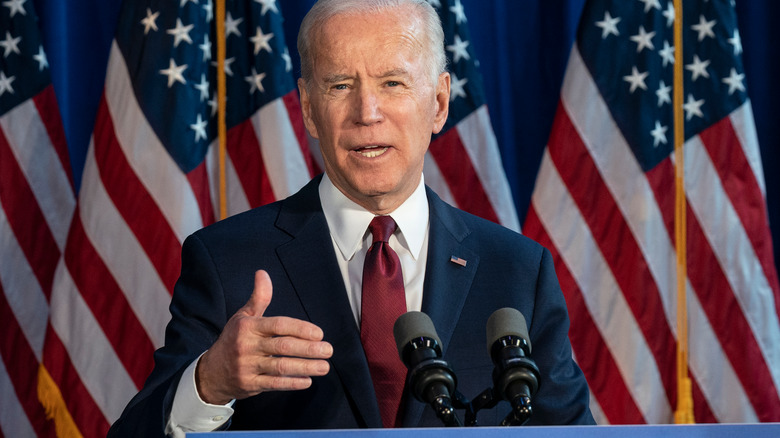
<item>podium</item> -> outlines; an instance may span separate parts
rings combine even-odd
[[[438,438],[442,437],[455,438],[631,438],[780,438],[780,423],[760,423],[758,424],[707,424],[685,425],[637,425],[615,426],[554,426],[510,427],[437,428],[321,430],[301,431],[254,431],[250,432],[234,431],[199,433],[187,433],[186,438]]]

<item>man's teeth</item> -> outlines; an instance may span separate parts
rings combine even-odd
[[[378,157],[383,154],[387,151],[388,147],[382,147],[376,146],[374,147],[369,147],[361,149],[358,152],[365,157],[370,158]]]

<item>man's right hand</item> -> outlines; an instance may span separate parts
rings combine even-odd
[[[287,317],[263,317],[272,297],[272,283],[266,271],[259,270],[255,274],[254,289],[249,301],[230,318],[216,342],[200,359],[195,374],[199,396],[207,403],[222,405],[234,399],[241,399],[267,391],[301,390],[311,386],[311,376],[322,376],[329,372],[328,360],[332,356],[333,348],[329,343],[323,341],[323,332],[319,327],[309,322]]]

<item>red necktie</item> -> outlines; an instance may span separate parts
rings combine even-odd
[[[384,427],[392,427],[400,424],[398,413],[407,371],[398,355],[393,335],[393,326],[396,319],[407,310],[401,266],[398,256],[387,242],[396,228],[396,222],[389,216],[376,216],[369,225],[373,238],[373,242],[366,255],[363,273],[361,323],[361,339],[366,355],[381,414]]]

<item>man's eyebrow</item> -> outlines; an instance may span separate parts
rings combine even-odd
[[[327,84],[339,83],[344,81],[349,80],[355,79],[355,76],[347,74],[329,74],[323,77],[323,82]],[[397,68],[386,71],[379,75],[378,78],[382,79],[390,77],[403,77],[408,76],[408,70],[401,68]]]
[[[323,81],[328,84],[341,82],[346,80],[353,79],[354,77],[350,75],[344,74],[329,74],[329,75],[324,76]]]
[[[379,76],[381,78],[394,77],[403,76],[407,76],[409,72],[405,69],[401,68],[396,68],[398,69],[393,69],[385,72]]]

